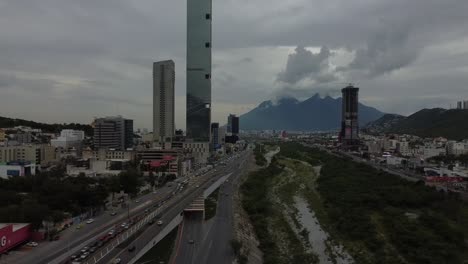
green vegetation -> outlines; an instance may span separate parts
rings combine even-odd
[[[78,124],[74,123],[66,124],[49,124],[39,123],[32,121],[2,117],[0,117],[0,127],[5,128],[9,127],[22,126],[27,126],[32,128],[41,129],[43,132],[58,133],[63,129],[73,129],[86,131],[85,132],[86,135],[91,136],[93,135],[93,128],[89,125]]]
[[[217,206],[219,194],[219,188],[216,189],[216,190],[207,197],[207,199],[205,199],[205,220],[208,220],[212,218],[216,215]]]
[[[434,189],[425,186],[422,182],[412,183],[390,174],[375,169],[364,164],[356,163],[346,159],[336,157],[312,148],[305,148],[296,143],[288,143],[281,146],[281,155],[299,157],[315,162],[319,159],[322,165],[321,174],[317,181],[318,186],[315,193],[313,189],[308,200],[323,227],[336,239],[342,243],[358,263],[462,263],[467,260],[467,249],[466,240],[468,233],[468,207],[456,195],[440,193]],[[407,213],[415,214],[416,218],[408,217]]]
[[[238,241],[239,240],[232,239],[230,242],[232,248],[237,259],[237,263],[241,264],[245,264],[248,262],[248,258],[244,255],[241,252],[242,246],[242,242]]]
[[[394,133],[400,133],[411,134],[423,137],[438,137],[440,136],[456,140],[460,140],[468,138],[468,121],[468,110],[451,109],[449,110],[438,108],[432,109],[423,109],[405,118],[400,118],[387,127],[383,127],[380,131]],[[385,120],[380,121],[378,120],[374,122],[378,127],[379,123],[385,124]]]
[[[175,242],[177,237],[178,231],[178,227],[174,229],[165,237],[150,250],[144,255],[136,262],[137,264],[150,263],[169,263],[170,258],[175,246]]]
[[[267,160],[265,159],[264,155],[266,152],[266,150],[263,144],[256,143],[258,144],[255,145],[254,154],[257,166],[264,166],[267,164]]]
[[[279,163],[276,158],[273,158],[271,164],[267,167],[251,173],[241,187],[242,197],[242,205],[244,209],[248,214],[253,225],[260,243],[259,248],[264,254],[264,263],[286,264],[293,263],[318,263],[318,259],[315,255],[308,253],[302,242],[294,232],[287,220],[283,214],[282,209],[272,198],[272,185],[275,179],[281,175],[283,171],[283,167]]]
[[[40,172],[34,176],[17,177],[13,177],[6,179],[0,179],[0,222],[25,222],[32,223],[33,228],[37,229],[41,227],[43,221],[51,221],[57,223],[63,220],[67,216],[75,216],[87,212],[95,212],[103,208],[109,195],[124,190],[130,194],[134,194],[140,183],[138,171],[132,170],[125,171],[119,176],[107,178],[93,178],[87,177],[83,174],[76,177],[69,177],[65,175],[65,168],[59,166],[49,171]]]

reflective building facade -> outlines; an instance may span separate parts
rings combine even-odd
[[[211,49],[212,29],[211,22],[212,0],[187,0],[187,108],[186,112],[187,122],[187,138],[200,142],[206,142],[210,141],[211,109]]]

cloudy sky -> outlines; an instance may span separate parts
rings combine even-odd
[[[409,114],[424,107],[449,107],[461,99],[468,99],[468,1],[463,0],[213,0],[213,119],[224,123],[228,113],[242,114],[252,109],[262,101],[289,95],[303,100],[317,92],[337,96],[345,83],[352,82],[361,88],[360,95],[364,103],[387,112]],[[89,123],[96,116],[119,114],[135,120],[137,127],[151,127],[152,97],[152,61],[172,59],[176,62],[176,121],[178,128],[185,128],[185,80],[186,0],[0,0],[0,116],[16,117],[48,122],[78,122]]]

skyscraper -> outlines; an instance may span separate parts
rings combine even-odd
[[[342,121],[340,137],[343,146],[347,148],[351,148],[359,145],[359,135],[358,112],[358,96],[359,88],[355,87],[350,84],[350,85],[342,89]]]
[[[174,135],[175,127],[175,91],[174,87],[175,81],[175,63],[171,60],[164,61],[156,62],[153,65],[153,141],[166,142],[171,140]]]
[[[212,29],[211,25],[212,11],[212,4],[211,0],[187,0],[187,107],[186,111],[187,125],[187,137],[199,142],[208,142],[210,138],[211,110],[211,49]]]
[[[217,149],[220,144],[219,137],[219,123],[212,123],[211,126],[211,150],[213,150]]]
[[[120,115],[116,117],[111,117],[99,118],[95,119],[94,124],[94,145],[95,149],[104,148],[113,148],[119,150],[124,150],[133,147],[133,120],[127,119],[122,118]]]
[[[228,117],[227,132],[233,135],[238,135],[239,133],[239,117],[235,116],[237,115],[230,114]]]

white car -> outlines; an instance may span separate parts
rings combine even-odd
[[[90,224],[94,222],[94,219],[90,218],[92,219],[89,219],[85,222],[88,224]]]
[[[160,219],[158,222],[157,220],[157,225],[162,225],[163,223]]]
[[[32,242],[29,242],[25,245],[32,247],[37,247],[38,245],[38,243],[36,242],[30,241]]]

